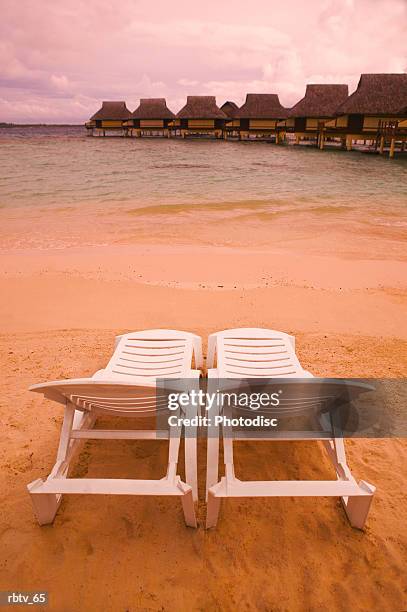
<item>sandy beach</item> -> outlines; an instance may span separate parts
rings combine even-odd
[[[3,1],[0,23],[0,608],[49,612],[407,612],[407,0],[315,0],[195,2],[69,0],[33,2]]]
[[[1,411],[5,451],[1,460],[1,589],[49,590],[53,610],[219,610],[250,609],[279,611],[322,610],[402,610],[407,607],[405,573],[407,548],[405,468],[407,457],[406,440],[347,440],[350,467],[356,476],[376,484],[377,490],[365,533],[350,528],[339,501],[333,498],[304,498],[232,500],[225,502],[217,530],[204,531],[205,504],[199,503],[199,530],[186,529],[177,499],[140,497],[66,496],[53,526],[40,528],[35,522],[25,485],[33,479],[46,476],[54,461],[62,415],[57,405],[27,392],[30,384],[46,380],[90,375],[108,361],[115,334],[136,329],[163,327],[193,331],[205,338],[213,331],[229,327],[264,326],[295,334],[299,357],[304,367],[319,376],[403,377],[407,374],[406,265],[397,239],[381,258],[358,243],[359,258],[339,247],[324,250],[310,234],[298,247],[248,248],[160,244],[109,245],[104,247],[77,246],[70,249],[13,249],[3,253],[0,278],[2,331],[1,336],[3,377]],[[319,443],[304,442],[252,444],[239,442],[237,453],[238,473],[250,478],[332,478],[332,469]],[[87,442],[75,468],[75,475],[159,478],[165,462],[165,444],[154,442]],[[205,444],[202,440],[199,455],[200,490],[204,488]]]

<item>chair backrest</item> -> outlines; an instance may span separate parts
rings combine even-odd
[[[156,378],[181,378],[191,370],[195,335],[188,332],[158,329],[134,332],[122,335],[119,339],[114,352],[105,369],[98,372],[96,377],[106,380],[114,379],[130,382],[135,378],[150,381]]]
[[[216,340],[217,369],[219,377],[230,378],[290,377],[301,377],[304,371],[295,353],[295,338],[285,333],[273,330],[258,328],[242,328],[226,330],[215,334]]]

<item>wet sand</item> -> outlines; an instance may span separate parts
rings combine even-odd
[[[2,388],[1,413],[4,452],[1,457],[0,560],[0,589],[50,590],[51,611],[196,610],[271,610],[275,611],[332,610],[406,610],[407,507],[406,474],[407,445],[405,440],[353,440],[345,442],[354,475],[378,487],[365,532],[351,529],[338,500],[332,498],[240,499],[224,502],[217,530],[204,531],[205,504],[199,503],[199,530],[185,528],[178,499],[66,495],[52,527],[37,527],[25,487],[28,482],[47,475],[54,462],[62,416],[59,406],[26,391],[30,384],[51,379],[89,375],[107,363],[115,334],[136,329],[163,327],[195,331],[205,339],[210,332],[228,327],[265,326],[295,334],[300,362],[317,376],[407,376],[406,266],[398,238],[386,252],[377,254],[374,240],[358,243],[358,256],[331,241],[329,249],[309,235],[306,250],[300,240],[296,248],[216,246],[148,244],[96,247],[79,246],[65,250],[9,250],[3,254],[0,271]],[[332,469],[319,443],[303,442],[281,443],[237,444],[237,474],[250,478],[332,478]],[[157,442],[97,441],[86,444],[75,468],[76,475],[160,478],[165,465],[166,444]],[[205,448],[202,440],[199,454],[200,490],[204,488]]]

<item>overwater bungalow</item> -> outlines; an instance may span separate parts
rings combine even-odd
[[[239,111],[239,107],[235,102],[231,101],[227,101],[219,108],[227,115],[228,119],[225,125],[224,138],[232,138],[240,136],[239,135],[240,120],[237,117]]]
[[[222,138],[227,116],[217,105],[215,96],[187,96],[187,103],[177,114],[174,123],[174,129],[175,133],[179,133],[183,138],[190,137],[203,137]]]
[[[313,140],[320,149],[324,148],[325,136],[323,127],[326,122],[335,118],[335,114],[338,108],[348,97],[348,86],[344,84],[307,84],[306,89],[305,96],[290,109],[288,118],[285,123],[287,131],[295,134],[296,144],[299,144],[301,140]]]
[[[90,119],[85,125],[88,131],[88,135],[104,136],[109,135],[119,135],[123,136],[127,134],[127,129],[123,124],[132,117],[132,113],[128,110],[124,101],[103,101],[102,106]]]
[[[227,117],[232,119],[235,118],[239,109],[238,105],[235,102],[231,101],[226,101],[220,108],[227,116]]]
[[[132,114],[132,118],[125,123],[128,128],[129,136],[142,137],[142,136],[157,137],[170,137],[170,128],[169,124],[175,119],[175,114],[167,107],[165,98],[142,98],[138,107]]]
[[[247,94],[245,103],[239,110],[236,115],[239,122],[239,139],[243,140],[250,139],[255,139],[274,140],[278,143],[285,138],[285,127],[280,128],[277,123],[286,118],[288,114],[288,110],[281,105],[277,94]]]
[[[326,136],[340,136],[347,149],[351,150],[355,141],[370,141],[373,147],[381,153],[388,144],[390,157],[393,157],[397,146],[404,150],[406,136],[403,126],[404,121],[407,117],[407,74],[362,74],[356,90],[349,97],[337,110],[337,118],[325,124],[324,131]]]

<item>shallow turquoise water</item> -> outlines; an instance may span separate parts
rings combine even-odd
[[[366,214],[373,209],[397,217],[404,214],[407,197],[407,158],[390,160],[383,156],[341,151],[319,151],[309,147],[279,146],[263,143],[253,143],[107,138],[89,138],[82,127],[64,128],[37,128],[0,129],[0,206],[7,209],[26,206],[59,208],[69,206],[85,207],[90,203],[114,205],[115,209],[180,204],[188,208],[197,204],[219,204],[245,202],[260,203],[262,209],[276,210],[294,206],[299,209],[353,207]]]

